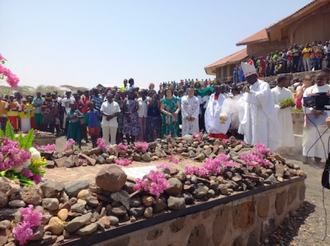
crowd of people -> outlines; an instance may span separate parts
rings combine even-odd
[[[207,133],[209,137],[225,139],[231,136],[241,139],[250,144],[263,143],[272,150],[280,148],[288,153],[295,144],[294,140],[293,127],[290,108],[297,108],[304,109],[306,120],[305,124],[303,153],[308,160],[312,157],[317,161],[325,157],[320,143],[318,131],[326,140],[329,134],[318,126],[324,126],[325,122],[318,124],[320,117],[327,117],[326,112],[303,107],[303,98],[318,92],[325,92],[330,95],[329,76],[329,69],[323,69],[318,72],[314,80],[307,74],[302,81],[293,80],[291,84],[286,76],[279,76],[276,86],[272,86],[260,79],[253,64],[240,63],[248,84],[238,86],[216,83],[209,83],[201,85],[200,81],[187,80],[177,85],[171,83],[161,84],[158,93],[155,89],[155,85],[151,83],[148,89],[140,89],[134,85],[134,79],[124,80],[123,86],[117,86],[100,90],[96,88],[90,90],[73,92],[67,90],[64,96],[60,96],[56,91],[47,93],[43,95],[38,91],[35,96],[29,95],[24,96],[18,92],[13,95],[3,95],[0,102],[0,124],[4,132],[8,120],[16,132],[27,132],[32,128],[44,131],[48,131],[58,135],[66,134],[67,139],[73,139],[81,146],[82,142],[91,142],[94,148],[97,144],[97,139],[103,138],[106,144],[118,144],[124,141],[129,145],[136,141],[145,142],[151,142],[158,138],[168,138],[201,133]],[[292,99],[289,103],[283,104],[288,99]],[[322,141],[326,146],[329,141]]]
[[[314,41],[311,43],[306,43],[305,45],[301,45],[293,44],[293,46],[288,48],[281,51],[277,50],[268,54],[264,58],[264,56],[257,57],[251,56],[248,61],[249,64],[254,64],[256,70],[260,77],[266,77],[273,76],[278,74],[287,73],[303,72],[320,70],[326,68],[330,68],[330,42],[328,41],[323,42],[319,41]],[[238,65],[234,70],[231,79],[234,83],[238,83],[246,80],[245,79],[244,74],[242,68]]]

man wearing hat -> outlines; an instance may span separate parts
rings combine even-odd
[[[241,65],[248,85],[243,88],[244,94],[242,97],[241,106],[239,114],[240,125],[239,128],[239,133],[244,135],[244,141],[249,144],[255,144],[260,143],[264,144],[273,151],[277,149],[281,144],[281,140],[277,114],[275,108],[271,91],[269,85],[265,82],[259,79],[254,66],[242,62]]]

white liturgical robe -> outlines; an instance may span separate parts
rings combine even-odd
[[[272,94],[269,85],[265,82],[258,79],[250,88],[250,92],[243,95],[241,99],[241,105],[239,113],[239,118],[240,122],[239,131],[240,134],[244,134],[244,141],[249,144],[253,144],[261,143],[265,145],[273,151],[280,147],[281,143],[281,139],[277,115],[272,97]]]
[[[219,93],[218,99],[215,99],[215,94],[211,94],[205,113],[205,128],[208,134],[220,134],[218,133],[226,134],[229,128],[231,121],[231,116],[229,111],[227,114],[227,119],[224,124],[220,123],[220,115],[222,110],[222,106],[225,100],[226,99],[224,95],[220,94]]]
[[[325,121],[326,117],[330,116],[330,111],[324,111],[324,114],[317,118],[312,114],[312,110],[310,108],[302,107],[305,114],[304,122],[303,135],[303,156],[323,158],[327,158],[328,150],[328,142],[330,134]],[[315,85],[310,87],[305,90],[303,97],[307,97],[313,94],[320,92],[326,92],[329,97],[330,93],[330,86],[326,84],[323,86],[319,86]]]
[[[271,90],[273,97],[278,118],[280,133],[281,133],[282,145],[284,147],[294,147],[295,145],[292,116],[290,107],[285,108],[281,110],[280,102],[288,98],[294,98],[292,93],[289,89],[285,88],[281,88],[277,86]]]
[[[200,109],[200,105],[199,100],[198,98],[194,96],[191,98],[187,97],[189,96],[183,96],[181,102],[182,123],[182,136],[199,132],[199,123],[198,119]],[[192,117],[195,119],[192,121],[188,121],[187,117]]]

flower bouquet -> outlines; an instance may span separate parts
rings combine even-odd
[[[144,153],[148,150],[148,146],[149,147],[147,142],[135,142],[135,146],[138,150],[139,151],[143,153]]]
[[[5,134],[0,128],[0,176],[9,178],[10,179],[18,179],[21,185],[30,186],[34,185],[40,182],[42,177],[45,172],[44,167],[48,166],[45,158],[41,157],[40,152],[33,147],[31,148],[34,137],[34,132],[32,128],[24,138],[21,133],[17,139],[10,123],[11,122],[7,122],[6,127]]]

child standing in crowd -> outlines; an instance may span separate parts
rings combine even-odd
[[[10,122],[15,132],[19,130],[19,113],[21,110],[21,108],[18,102],[14,100],[14,96],[12,94],[9,98],[8,103],[7,101],[6,107],[8,119]]]
[[[31,128],[31,113],[33,109],[32,105],[28,104],[27,105],[27,101],[24,97],[22,100],[21,109],[21,111],[19,115],[19,116],[21,120],[21,131],[25,133],[28,132]]]
[[[83,135],[80,122],[80,118],[83,118],[82,114],[77,108],[76,110],[76,106],[74,102],[71,102],[70,105],[70,110],[67,111],[67,118],[69,121],[68,129],[67,134],[67,139],[73,138],[79,145],[80,150],[81,148],[81,140],[83,139]]]
[[[93,148],[94,148],[98,145],[96,144],[99,134],[98,119],[99,115],[99,111],[94,108],[94,103],[91,101],[87,101],[86,103],[88,107],[88,112],[87,110],[88,118],[88,128],[89,134],[91,138]]]

